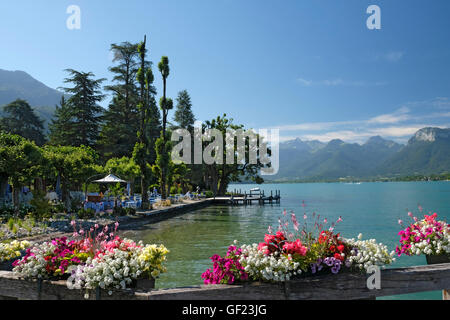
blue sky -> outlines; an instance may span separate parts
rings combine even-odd
[[[208,120],[224,112],[247,127],[260,128],[279,128],[283,140],[294,138],[327,140],[338,138],[348,141],[363,142],[373,134],[404,142],[418,129],[425,126],[449,127],[450,120],[450,2],[445,0],[424,1],[404,0],[390,1],[364,0],[330,1],[206,0],[161,0],[145,1],[53,0],[43,1],[22,0],[0,2],[0,69],[23,70],[52,88],[62,86],[66,68],[92,72],[98,77],[112,78],[108,70],[111,63],[110,44],[124,41],[139,42],[146,33],[150,47],[150,58],[156,65],[163,54],[170,58],[171,74],[168,80],[168,95],[175,98],[178,91],[185,89],[191,94],[194,112],[198,120]],[[367,6],[377,4],[381,10],[381,30],[369,30],[366,26]],[[68,5],[78,5],[81,10],[81,30],[69,30],[66,26]],[[156,75],[156,85],[161,93],[161,76]]]

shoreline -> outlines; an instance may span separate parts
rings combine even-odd
[[[101,219],[97,220],[93,219],[87,220],[75,220],[77,224],[82,226],[82,228],[86,229],[97,224],[103,227],[105,226],[112,227],[116,221],[120,223],[119,224],[120,231],[128,230],[142,227],[143,225],[155,223],[169,219],[179,215],[187,213],[197,209],[203,208],[215,204],[216,202],[214,198],[208,198],[210,199],[195,200],[191,202],[178,204],[174,204],[169,207],[165,207],[146,211],[137,211],[135,216],[122,216],[116,217],[116,220],[111,220]],[[71,231],[57,231],[55,232],[39,234],[13,239],[10,240],[17,240],[22,241],[24,240],[38,242],[48,241],[56,237],[69,237],[74,233]],[[64,221],[70,226],[70,220]]]

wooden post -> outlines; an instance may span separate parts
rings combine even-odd
[[[450,300],[450,290],[443,290],[442,292],[443,300]]]

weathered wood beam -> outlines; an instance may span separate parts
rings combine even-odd
[[[113,295],[108,295],[107,291],[102,290],[99,297],[95,290],[89,291],[89,299],[116,300],[257,300],[261,299],[272,300],[316,300],[371,299],[377,297],[429,291],[443,290],[443,298],[449,297],[450,279],[450,263],[440,264],[381,270],[381,288],[371,290],[367,288],[367,275],[354,273],[343,273],[336,275],[326,275],[305,277],[284,283],[273,284],[256,282],[239,285],[208,285],[182,288],[154,290],[149,292],[136,292],[130,289],[117,291],[113,291]],[[39,283],[35,281],[26,281],[7,271],[0,271],[0,296],[22,299],[67,300],[82,300],[87,290],[71,290],[67,288],[65,281],[43,281],[39,291]]]

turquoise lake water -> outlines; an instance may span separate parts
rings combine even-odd
[[[163,243],[170,251],[167,263],[168,273],[162,275],[157,281],[157,288],[179,287],[202,284],[200,275],[212,265],[209,257],[216,253],[222,255],[226,253],[226,249],[235,239],[242,243],[261,242],[269,225],[276,227],[284,209],[295,212],[300,217],[305,211],[310,217],[313,212],[327,218],[329,223],[342,216],[343,221],[335,230],[347,238],[357,237],[360,232],[364,238],[375,238],[393,250],[398,243],[399,219],[409,223],[408,210],[419,216],[418,203],[422,206],[425,213],[429,211],[438,213],[438,218],[450,221],[450,182],[400,182],[348,184],[342,183],[278,184],[266,184],[258,186],[268,194],[273,190],[281,190],[281,204],[260,206],[255,204],[250,206],[213,206],[205,208],[154,224],[150,224],[137,230],[123,232],[124,236],[149,243]],[[442,299],[440,291],[389,297],[384,299]],[[427,264],[424,256],[398,258],[392,267],[419,265]],[[237,189],[248,190],[254,185],[230,185],[229,190]],[[306,202],[306,207],[302,208],[302,200]]]

